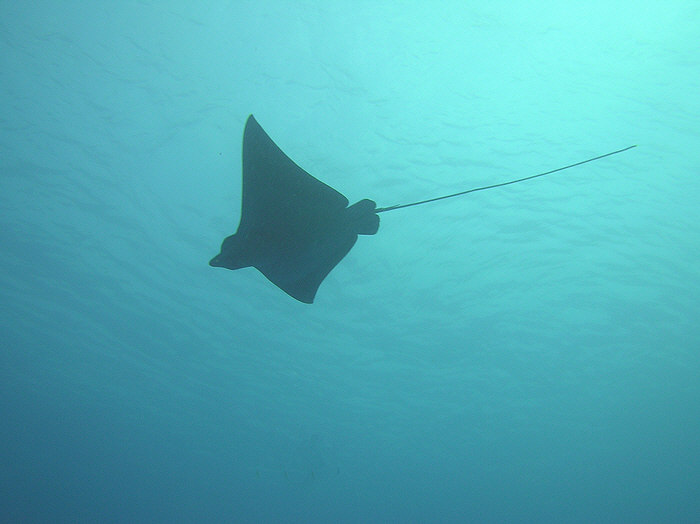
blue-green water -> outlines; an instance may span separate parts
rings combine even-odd
[[[700,6],[695,2],[330,2],[46,2],[2,2],[0,10],[0,507],[3,522],[695,522],[700,516]],[[253,269],[230,272],[207,266],[224,236],[234,233],[240,212],[240,144],[244,120],[251,112],[295,162],[354,201],[367,197],[385,207],[533,174],[634,144],[637,149],[545,178],[383,215],[379,234],[362,238],[322,285],[313,306],[293,301]]]

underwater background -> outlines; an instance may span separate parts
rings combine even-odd
[[[696,522],[700,521],[700,6],[690,1],[497,2],[263,1],[208,2],[68,0],[0,3],[0,518],[5,522]],[[383,213],[378,235],[362,238],[322,284],[313,306],[292,300],[252,268],[231,272],[207,266],[224,237],[235,232],[240,214],[241,141],[244,121],[251,112],[282,149],[302,167],[355,202],[367,197],[386,207],[535,174],[635,144],[636,149],[547,177],[428,205]]]

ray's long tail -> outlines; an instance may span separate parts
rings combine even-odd
[[[496,188],[521,182],[548,175],[598,160],[607,157],[624,152],[636,147],[636,144],[631,146],[601,155],[581,161],[562,167],[545,172],[514,180],[486,186],[471,189],[447,195],[410,203],[395,205],[381,208],[377,208],[374,212],[379,213],[420,205],[463,195],[470,193]]]

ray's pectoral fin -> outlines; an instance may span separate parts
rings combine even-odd
[[[374,213],[376,205],[373,201],[366,199],[344,209],[335,217],[330,217],[325,221],[316,222],[314,226],[287,232],[284,240],[279,239],[277,243],[277,256],[268,256],[253,265],[272,282],[292,297],[302,302],[312,303],[319,287],[325,278],[353,247],[357,240],[358,234],[373,235],[379,230],[379,216]],[[281,249],[283,245],[287,245],[290,249]]]

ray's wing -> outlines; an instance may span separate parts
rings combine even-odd
[[[349,205],[347,198],[331,187],[318,180],[298,166],[275,144],[251,114],[245,126],[243,142],[243,178],[241,218],[239,232],[283,225],[302,225],[330,219]]]
[[[332,270],[353,247],[357,239],[357,235],[345,230],[339,230],[329,231],[325,240],[311,245],[305,249],[292,250],[289,255],[280,259],[275,255],[271,255],[256,265],[257,269],[275,285],[294,298],[305,303],[313,303],[316,294],[321,283]]]

